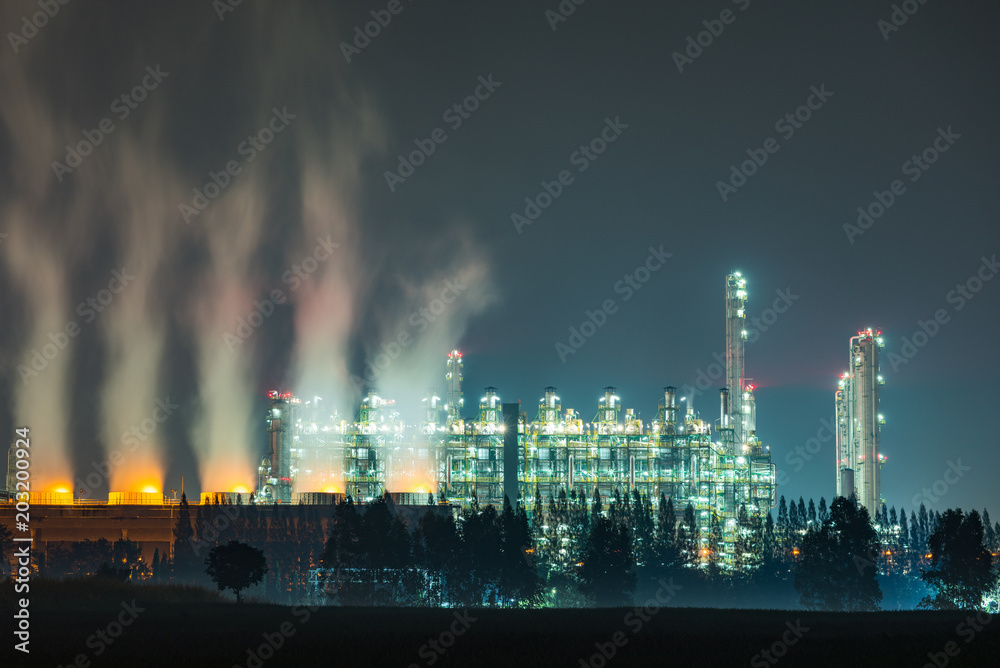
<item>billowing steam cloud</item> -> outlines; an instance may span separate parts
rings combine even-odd
[[[240,175],[246,177],[233,185],[202,220],[209,252],[209,269],[199,287],[196,312],[199,380],[201,411],[194,434],[202,484],[207,490],[227,491],[237,485],[252,485],[254,478],[251,429],[254,386],[252,374],[252,362],[256,339],[250,336],[235,352],[225,338],[240,319],[246,319],[257,293],[251,262],[259,244],[265,206],[257,177],[251,172]]]
[[[20,330],[20,337],[7,337],[9,343],[22,345],[19,352],[4,351],[4,375],[14,399],[13,413],[14,427],[29,427],[32,447],[31,469],[35,486],[71,487],[72,475],[68,446],[67,422],[70,406],[68,376],[74,350],[70,312],[65,270],[59,249],[70,235],[68,229],[60,240],[52,236],[53,207],[49,199],[51,175],[45,157],[55,151],[57,131],[26,72],[9,58],[0,60],[0,113],[3,127],[8,129],[4,144],[8,147],[10,163],[17,169],[8,168],[10,186],[19,196],[5,195],[0,230],[6,235],[0,248],[7,275],[12,281],[11,291],[21,297],[20,312],[8,310],[4,326]],[[0,15],[6,25],[15,12],[8,6]]]
[[[67,377],[72,351],[65,329],[68,319],[67,299],[62,268],[49,251],[35,237],[28,214],[21,212],[4,215],[8,237],[3,245],[4,258],[17,288],[22,292],[25,304],[24,322],[26,327],[25,353],[17,362],[17,374],[8,374],[9,381],[15,384],[15,420],[17,428],[28,427],[30,431],[32,476],[36,487],[71,487],[72,473],[67,445],[67,417],[70,405]]]
[[[177,233],[175,205],[181,190],[173,186],[174,177],[162,168],[164,161],[154,159],[127,134],[118,138],[112,169],[113,189],[109,189],[109,210],[114,212],[120,237],[122,266],[117,271],[121,277],[113,287],[121,289],[113,304],[101,318],[107,348],[106,375],[102,391],[102,439],[108,458],[117,449],[122,457],[110,469],[109,481],[111,490],[162,489],[165,455],[162,422],[170,417],[174,410],[169,394],[163,392],[160,377],[166,334],[160,271],[173,252]]]
[[[379,318],[382,325],[382,341],[369,346],[365,377],[382,395],[396,400],[402,416],[410,423],[422,419],[420,408],[429,388],[442,386],[445,354],[459,343],[466,330],[469,320],[492,304],[496,297],[487,259],[468,237],[457,231],[444,237],[427,249],[418,280],[409,275],[395,276],[402,294],[388,309],[380,308]]]
[[[341,411],[350,410],[358,392],[351,386],[348,359],[351,335],[357,316],[358,301],[367,289],[364,264],[359,261],[361,229],[357,217],[358,170],[365,153],[380,142],[374,112],[364,111],[355,118],[360,128],[353,140],[342,139],[351,131],[342,126],[342,135],[328,145],[328,152],[321,154],[305,143],[313,140],[308,133],[302,133],[302,183],[301,188],[302,230],[299,243],[288,259],[292,266],[302,270],[293,274],[296,343],[293,355],[295,389],[304,396],[321,396],[330,405]],[[332,250],[323,246],[330,243],[337,245]]]
[[[18,316],[4,321],[2,381],[12,401],[3,420],[32,428],[34,490],[67,485],[104,470],[97,488],[125,491],[181,486],[162,477],[171,469],[208,492],[255,486],[263,422],[254,404],[275,374],[260,361],[284,349],[286,388],[349,416],[357,405],[365,372],[351,356],[360,347],[370,361],[405,331],[410,341],[370,381],[416,421],[426,388],[440,383],[443,356],[494,297],[488,260],[474,240],[454,231],[430,246],[383,235],[380,221],[365,220],[361,205],[363,165],[385,149],[384,128],[374,102],[347,72],[323,4],[242,5],[219,22],[209,3],[182,2],[122,12],[162,12],[137,32],[126,14],[116,23],[93,25],[90,6],[65,5],[46,29],[17,52],[0,54],[0,166],[9,185],[0,187],[1,276],[11,284],[0,293],[0,306]],[[133,86],[147,64],[161,62],[170,76],[94,147],[71,174],[56,174],[51,166],[108,112],[108,102]],[[87,53],[103,36],[73,29],[83,22],[116,37],[114,60],[102,55],[67,62],[64,51]],[[0,25],[16,25],[35,5],[26,1],[0,8]],[[240,168],[206,198],[208,178],[234,159]],[[84,319],[76,305],[103,293],[111,299]],[[251,159],[238,147],[247,134],[267,140]],[[178,464],[189,447],[197,461],[197,473]],[[284,299],[272,308],[259,307],[277,289]],[[83,330],[59,344],[69,322]],[[206,71],[202,62],[225,63],[226,72]],[[373,331],[382,339],[359,341],[358,334]],[[197,206],[197,214],[185,216],[180,204]]]

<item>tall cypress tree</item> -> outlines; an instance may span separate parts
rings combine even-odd
[[[789,521],[789,515],[785,497],[781,495],[778,506],[778,511],[777,526],[780,531],[785,531],[788,529]]]
[[[182,494],[181,501],[178,508],[178,516],[173,535],[173,552],[172,573],[174,578],[187,579],[195,577],[196,573],[200,572],[193,549],[194,530],[191,521],[189,505],[186,498],[186,494]]]
[[[796,504],[792,503],[789,508],[788,519],[788,523],[789,529],[793,532],[797,532],[801,527],[801,523],[798,508]]]

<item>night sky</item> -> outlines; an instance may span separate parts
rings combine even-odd
[[[29,425],[37,448],[68,449],[78,477],[168,397],[179,406],[129,455],[134,463],[159,460],[168,487],[224,484],[218,467],[248,469],[263,452],[263,394],[273,388],[319,395],[350,413],[360,396],[351,380],[395,340],[401,353],[376,380],[413,418],[429,385],[443,386],[444,354],[453,346],[464,351],[468,415],[488,384],[506,401],[520,400],[530,419],[547,384],[589,421],[607,384],[648,423],[666,385],[693,385],[724,349],[724,275],[739,270],[748,280],[748,315],[764,319],[747,346],[747,373],[757,387],[757,434],[771,446],[783,496],[832,500],[835,490],[833,438],[798,464],[794,455],[832,419],[836,379],[846,370],[849,338],[865,327],[883,329],[883,494],[890,506],[1000,510],[1000,446],[996,428],[1000,280],[979,281],[1000,272],[996,169],[1000,6],[963,0],[900,3],[916,13],[893,15],[893,3],[713,2],[655,3],[573,2],[511,2],[226,3],[203,1],[68,3],[34,33],[23,26],[36,2],[4,2],[0,54],[0,430]],[[69,321],[80,333],[35,376],[18,370]],[[136,276],[90,323],[76,308],[103,290],[122,267]],[[615,312],[572,354],[556,347],[609,299]],[[719,374],[693,403],[706,419],[717,419]],[[652,249],[671,255],[634,290],[624,278],[646,264]],[[102,141],[69,172],[67,147],[86,139],[85,131]],[[392,19],[360,48],[347,48],[374,13]],[[242,338],[236,333],[257,300],[265,317]],[[931,487],[960,462],[961,477],[940,496]],[[195,189],[211,190],[212,173],[225,184],[201,211]],[[410,174],[399,158],[433,144]],[[119,100],[145,80],[148,88],[132,109]],[[244,142],[270,124],[269,144]],[[858,229],[859,206],[879,216]],[[419,312],[448,297],[441,314]],[[114,131],[95,134],[106,117]]]

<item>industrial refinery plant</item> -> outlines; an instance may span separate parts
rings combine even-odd
[[[842,375],[835,393],[837,472],[837,496],[853,497],[873,515],[881,506],[881,466],[887,460],[880,452],[880,432],[884,419],[879,410],[879,393],[885,379],[879,374],[879,349],[884,346],[881,331],[868,328],[850,339],[849,354],[849,370]]]
[[[675,509],[694,508],[702,548],[717,544],[720,565],[733,564],[735,543],[752,521],[776,506],[775,470],[769,449],[757,436],[754,388],[745,375],[746,279],[736,272],[725,280],[725,388],[721,388],[718,419],[701,417],[673,386],[664,387],[656,416],[645,420],[632,408],[624,408],[615,387],[605,387],[591,414],[563,406],[555,386],[543,389],[536,408],[502,401],[497,387],[486,387],[475,411],[466,410],[463,386],[464,354],[452,349],[444,360],[444,397],[432,392],[424,399],[421,423],[404,422],[394,400],[370,388],[355,419],[342,418],[319,397],[301,398],[290,392],[271,391],[262,427],[267,431],[269,447],[257,463],[257,483],[201,493],[200,504],[329,505],[349,497],[362,504],[388,493],[397,506],[502,506],[505,498],[532,513],[536,502],[573,494],[588,499],[638,493],[657,508],[662,498],[671,500]],[[79,498],[67,487],[31,492],[31,504],[52,509],[44,540],[59,542],[86,538],[86,517],[66,506],[101,506],[108,517],[136,515],[128,508],[147,507],[139,515],[159,518],[163,526],[146,536],[144,527],[132,526],[130,536],[168,550],[173,510],[184,487],[167,495],[152,485],[133,490],[109,492],[107,504],[82,494]],[[878,493],[878,477],[862,464],[858,468],[859,490]],[[874,446],[845,432],[844,439],[863,462],[868,447],[877,448],[877,430]],[[861,411],[865,405],[858,380],[858,401],[844,410]],[[15,469],[9,467],[8,487]]]
[[[266,421],[271,451],[260,463],[255,503],[325,503],[348,494],[362,502],[389,492],[403,503],[502,504],[505,496],[532,509],[536,495],[544,501],[565,491],[605,497],[637,491],[657,505],[661,496],[672,499],[675,508],[694,507],[704,544],[713,528],[718,532],[722,564],[731,563],[740,527],[776,506],[775,469],[768,449],[757,436],[754,389],[745,376],[746,279],[736,272],[725,279],[726,342],[726,387],[721,389],[719,418],[713,422],[700,417],[673,387],[665,387],[656,417],[644,422],[632,408],[623,408],[615,387],[605,387],[590,421],[574,408],[563,408],[555,387],[545,387],[536,410],[528,411],[518,403],[503,403],[495,387],[486,388],[473,415],[463,413],[463,353],[451,350],[445,362],[445,398],[432,393],[424,399],[423,423],[403,424],[394,401],[372,389],[362,400],[357,420],[348,421],[324,411],[322,399],[303,400],[288,393],[271,392]]]

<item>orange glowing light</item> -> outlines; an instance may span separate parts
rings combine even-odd
[[[330,485],[325,487],[322,491],[324,492],[322,493],[327,493],[334,494],[339,492],[338,488],[336,486]]]
[[[245,494],[249,493],[249,489],[243,485],[237,485],[231,489],[231,493]]]
[[[159,492],[159,490],[155,487],[151,485],[147,485],[143,487],[142,492],[145,493],[155,494]]]
[[[69,493],[69,490],[64,487],[59,487],[54,490],[54,491],[58,493],[64,494]]]

